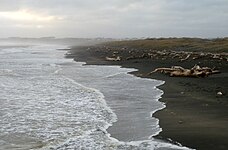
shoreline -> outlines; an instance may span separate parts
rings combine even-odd
[[[216,95],[216,91],[224,90],[223,93],[227,93],[227,89],[223,80],[227,79],[227,64],[218,65],[223,73],[206,78],[171,78],[165,75],[157,73],[148,77],[147,73],[158,67],[169,67],[176,64],[178,60],[168,59],[163,60],[159,59],[158,60],[142,59],[135,59],[123,61],[106,61],[104,56],[108,56],[117,50],[112,47],[108,49],[103,47],[88,47],[72,48],[71,54],[67,56],[75,59],[78,61],[83,61],[90,65],[118,65],[127,68],[135,68],[139,70],[137,71],[129,73],[143,78],[151,78],[165,81],[166,83],[157,88],[164,90],[164,94],[159,101],[166,103],[166,108],[155,113],[154,116],[159,119],[159,124],[163,131],[159,135],[154,137],[164,140],[170,141],[170,139],[188,147],[200,149],[226,149],[228,145],[225,140],[228,138],[226,126],[228,121],[227,118],[228,111],[227,110],[227,95],[220,96]],[[192,67],[198,60],[191,61],[186,61],[181,64],[183,67],[187,66]],[[117,53],[123,57],[126,57],[122,51]],[[201,65],[208,64],[208,61],[202,61]],[[215,61],[209,64],[214,65]]]
[[[106,130],[113,138],[117,139],[122,142],[127,142],[143,141],[147,140],[156,135],[158,135],[161,129],[158,125],[159,120],[157,118],[151,117],[153,113],[159,110],[164,109],[165,105],[161,102],[159,100],[164,92],[157,88],[157,87],[165,83],[160,80],[141,78],[136,76],[128,73],[131,72],[136,71],[136,69],[130,68],[124,68],[120,66],[109,66],[91,65],[83,64],[82,66],[86,69],[92,69],[97,68],[97,70],[114,70],[114,72],[112,71],[111,75],[105,76],[100,79],[96,77],[97,81],[95,81],[95,84],[91,83],[89,84],[83,83],[83,85],[94,88],[101,92],[104,96],[106,100],[107,105],[113,110],[118,117],[118,120],[114,122],[114,127],[113,124]],[[147,91],[143,90],[139,90],[136,85],[143,87],[148,87]],[[100,86],[100,80],[103,80],[104,83]],[[75,61],[78,63],[85,63],[80,61]],[[129,91],[134,93],[125,94]],[[135,118],[133,119],[125,119],[127,118]],[[123,80],[122,83],[118,81]],[[124,80],[120,78],[126,79]]]

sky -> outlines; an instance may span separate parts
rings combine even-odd
[[[228,0],[0,0],[0,37],[40,37],[53,36],[61,38],[66,37],[97,38],[95,37],[116,38],[132,38],[155,37],[202,37],[207,38],[224,37],[228,37]]]

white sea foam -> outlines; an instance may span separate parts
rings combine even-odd
[[[0,86],[1,90],[0,95],[0,150],[49,149],[97,149],[157,149],[161,148],[174,149],[188,149],[168,143],[157,141],[152,138],[148,140],[140,140],[145,138],[140,136],[130,142],[122,142],[113,137],[107,132],[107,128],[111,126],[115,121],[119,122],[127,116],[117,116],[122,110],[127,111],[144,108],[153,111],[160,109],[165,106],[157,100],[162,96],[162,91],[154,87],[163,83],[160,81],[137,78],[126,73],[133,69],[126,69],[115,66],[106,66],[101,67],[97,66],[82,66],[83,63],[77,63],[72,60],[63,58],[65,51],[55,51],[60,46],[43,45],[45,46],[35,46],[24,48],[0,49]],[[156,134],[161,130],[158,124],[158,119],[152,118],[148,112],[149,116],[145,116],[144,120],[148,120],[147,124],[151,129],[149,135]],[[141,115],[132,114],[140,118],[134,118],[132,124],[137,123],[131,127],[140,128],[142,124],[137,124],[140,120]],[[123,102],[117,101],[113,101],[113,98],[119,100],[123,100]],[[126,106],[129,106],[130,110],[124,110]],[[136,83],[139,89],[133,87]],[[141,106],[145,101],[145,105]],[[150,104],[151,101],[154,105]],[[149,108],[145,106],[149,105]]]

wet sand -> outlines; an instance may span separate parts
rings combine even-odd
[[[181,143],[182,145],[202,150],[223,150],[227,149],[228,145],[227,141],[228,137],[228,88],[227,84],[228,78],[228,65],[227,61],[219,60],[213,60],[209,58],[203,58],[194,60],[190,59],[182,62],[175,58],[165,58],[162,56],[155,59],[143,58],[130,59],[130,60],[123,59],[120,61],[109,61],[105,60],[106,56],[111,56],[115,53],[122,58],[127,58],[129,49],[128,48],[104,47],[100,45],[99,46],[89,47],[73,47],[69,54],[65,57],[73,58],[77,61],[87,62],[87,64],[102,65],[120,65],[127,68],[135,68],[139,70],[131,73],[137,76],[162,80],[166,82],[165,84],[159,87],[164,91],[161,101],[166,103],[166,108],[155,113],[154,116],[160,120],[160,125],[163,131],[158,135],[155,138]],[[192,68],[195,64],[199,64],[202,66],[215,67],[223,73],[204,78],[192,78],[170,77],[164,74],[156,73],[148,76],[148,73],[159,67],[169,67],[179,65],[186,68]],[[144,53],[137,49],[131,48],[130,50],[134,52],[135,50],[135,55],[141,55]],[[217,92],[222,92],[222,95],[218,95]]]

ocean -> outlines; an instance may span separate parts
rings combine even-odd
[[[56,49],[65,49],[67,46],[55,45],[41,45],[19,46],[5,45],[0,47],[0,150],[49,150],[63,150],[67,149],[84,150],[152,150],[187,149],[189,148],[152,138],[163,130],[159,126],[159,120],[153,117],[153,113],[165,107],[164,104],[158,101],[164,93],[156,87],[165,83],[163,81],[144,79],[128,74],[128,72],[135,71],[135,69],[128,69],[117,66],[94,66],[86,65],[82,62],[76,62],[71,59],[64,58],[66,51]]]

